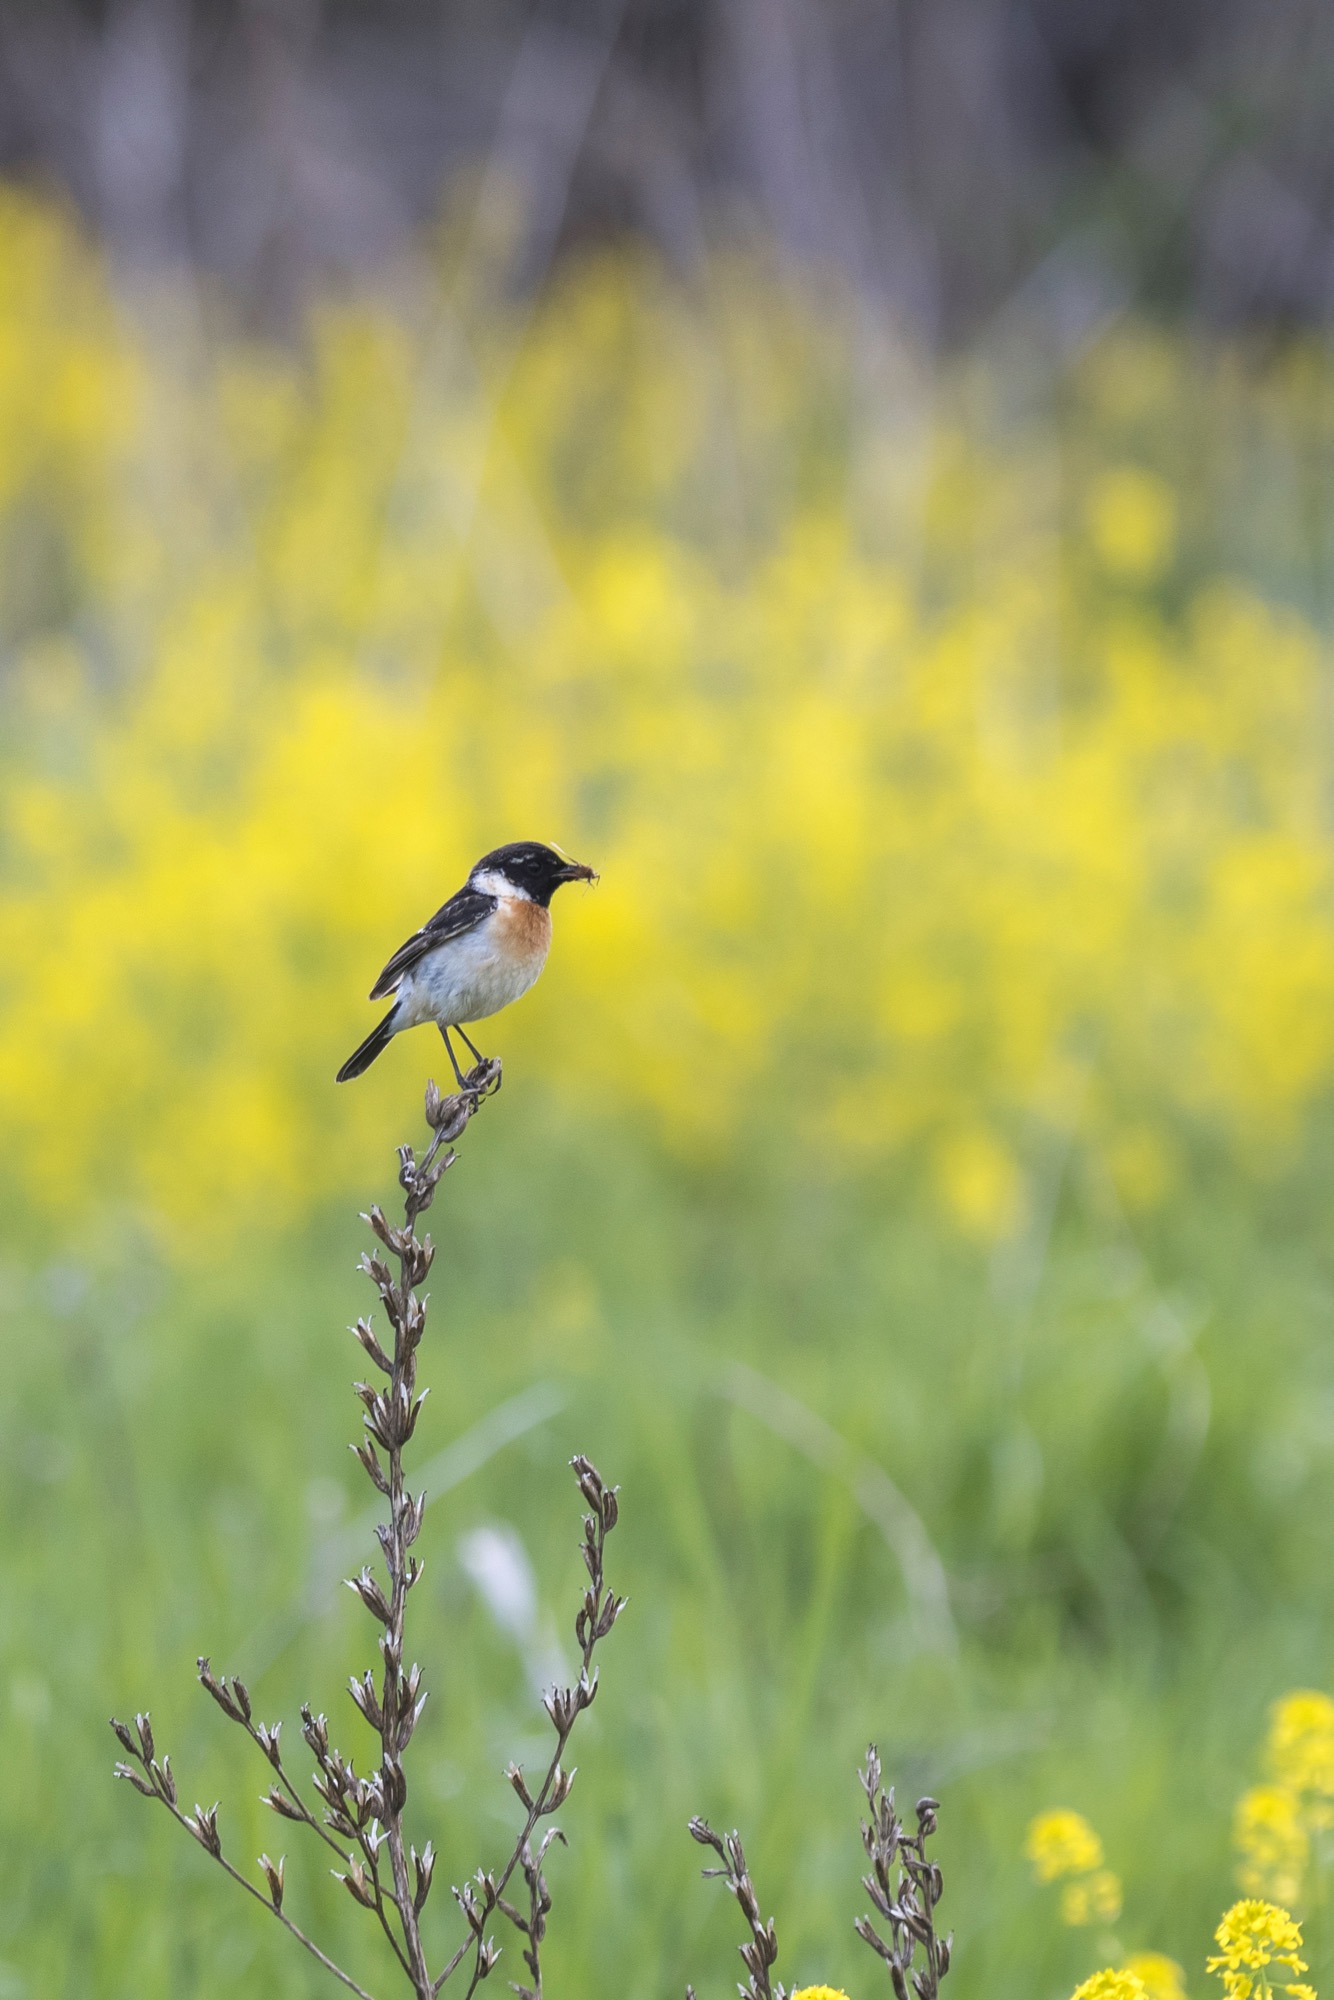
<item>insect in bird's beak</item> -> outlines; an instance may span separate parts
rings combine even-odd
[[[563,882],[584,881],[594,885],[599,879],[598,873],[589,866],[571,861],[566,861],[561,869],[559,879]]]

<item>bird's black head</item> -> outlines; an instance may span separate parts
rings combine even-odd
[[[594,881],[598,878],[591,868],[569,860],[545,844],[536,842],[516,842],[496,849],[483,856],[473,867],[469,880],[475,883],[488,874],[499,875],[542,907],[548,906],[555,891],[561,884],[573,881]]]

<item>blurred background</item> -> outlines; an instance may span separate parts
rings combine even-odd
[[[112,1777],[107,1714],[149,1706],[190,1801],[219,1798],[229,1853],[289,1850],[289,1900],[376,1994],[392,1985],[363,1915],[256,1803],[262,1779],[192,1680],[196,1653],[245,1676],[269,1721],[311,1699],[365,1766],[371,1745],[341,1688],[372,1655],[368,1620],[337,1583],[370,1553],[355,1463],[359,1209],[389,1197],[439,1041],[407,1035],[355,1086],[331,1076],[375,1018],[362,996],[392,949],[497,841],[548,837],[602,870],[600,887],[563,893],[543,984],[480,1036],[507,1076],[441,1193],[419,1464],[431,1497],[414,1640],[434,1693],[414,1746],[416,1827],[442,1850],[428,1932],[438,1958],[456,1941],[447,1886],[506,1853],[514,1802],[500,1772],[546,1742],[537,1693],[569,1654],[580,1570],[570,1452],[587,1449],[623,1493],[611,1576],[628,1593],[552,1866],[551,1992],[729,1992],[738,1920],[684,1832],[691,1812],[743,1830],[786,1980],[871,1992],[882,1970],[858,1942],[857,1761],[873,1737],[903,1798],[939,1796],[955,1995],[1061,1999],[1096,1966],[1165,1953],[1202,1996],[1211,1930],[1243,1877],[1303,1916],[1317,1986],[1334,1975],[1323,1871],[1334,1787],[1334,1708],[1272,1704],[1334,1687],[1334,680],[1334,354],[1334,14],[1314,0],[576,0],[0,2],[0,1475],[1,1999],[330,1992],[321,1973]],[[1026,1857],[1029,1821],[1052,1808],[1084,1814],[1098,1839],[1060,1828]],[[1293,1776],[1291,1716],[1317,1747]]]

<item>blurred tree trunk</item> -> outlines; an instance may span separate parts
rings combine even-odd
[[[292,325],[314,275],[377,263],[447,202],[474,204],[473,245],[510,286],[534,287],[566,246],[626,231],[647,234],[678,260],[696,257],[719,218],[765,228],[797,262],[837,268],[921,335],[967,336],[1018,296],[1031,308],[1074,261],[1105,266],[1104,291],[1227,320],[1322,321],[1334,276],[1334,14],[1324,0],[1182,0],[1168,8],[1137,0],[410,0],[53,0],[0,0],[0,166],[62,182],[133,266],[190,260],[241,281],[266,321]]]

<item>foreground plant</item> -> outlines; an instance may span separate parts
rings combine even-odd
[[[423,1569],[412,1549],[422,1529],[426,1495],[412,1496],[405,1483],[402,1452],[413,1436],[425,1396],[417,1390],[417,1356],[426,1326],[426,1302],[417,1290],[432,1266],[433,1244],[415,1228],[456,1154],[449,1149],[502,1078],[499,1062],[481,1061],[451,1097],[429,1085],[424,1112],[433,1137],[420,1161],[410,1145],[398,1149],[405,1220],[396,1227],[374,1206],[366,1219],[381,1247],[363,1255],[362,1268],[374,1284],[394,1339],[388,1348],[365,1317],[352,1329],[383,1384],[357,1383],[365,1433],[355,1453],[387,1509],[376,1531],[387,1582],[365,1566],[349,1584],[378,1623],[380,1664],[349,1683],[352,1700],[377,1739],[375,1767],[363,1778],[333,1743],[326,1717],[303,1705],[301,1735],[316,1765],[311,1781],[319,1813],[307,1802],[281,1751],[281,1724],[257,1721],[244,1681],[214,1672],[207,1657],[198,1661],[198,1679],[229,1720],[250,1736],[272,1772],[264,1801],[280,1820],[302,1826],[337,1857],[336,1875],[356,1903],[374,1917],[417,2000],[431,2000],[466,1963],[470,1997],[501,1955],[487,1927],[497,1912],[520,1936],[531,1985],[514,1984],[522,2000],[541,2000],[541,1952],[551,1900],[544,1874],[545,1856],[559,1829],[537,1830],[567,1800],[575,1774],[562,1761],[575,1724],[598,1692],[593,1656],[625,1605],[604,1582],[604,1545],[619,1516],[616,1494],[584,1456],[571,1461],[585,1505],[582,1552],[589,1580],[574,1623],[581,1668],[573,1686],[552,1688],[543,1700],[556,1737],[551,1759],[535,1787],[513,1763],[506,1774],[525,1815],[511,1852],[499,1871],[483,1869],[453,1893],[464,1918],[465,1936],[437,1974],[431,1968],[420,1922],[432,1887],[435,1858],[429,1839],[419,1850],[408,1838],[405,1815],[409,1792],[404,1760],[427,1697],[419,1665],[406,1666],[406,1602]],[[373,1997],[298,1926],[285,1909],[285,1858],[258,1857],[259,1887],[224,1852],[217,1805],[184,1811],[169,1757],[159,1755],[147,1713],[130,1726],[113,1718],[111,1725],[126,1755],[115,1774],[164,1807],[236,1884],[265,1907],[317,1961],[363,2000]],[[517,1873],[526,1892],[516,1902],[505,1893]]]
[[[859,1778],[867,1800],[868,1818],[860,1830],[871,1869],[862,1882],[880,1920],[880,1928],[866,1915],[855,1920],[856,1933],[886,1964],[897,2000],[909,2000],[910,1987],[917,2000],[938,2000],[940,1983],[949,1970],[953,1938],[937,1936],[934,1914],[944,1890],[940,1868],[926,1853],[926,1842],[937,1831],[938,1800],[921,1798],[915,1809],[916,1831],[910,1833],[896,1812],[893,1789],[885,1792],[877,1749],[871,1744]],[[738,1988],[743,2000],[847,2000],[838,1989],[820,1986],[788,1991],[770,1976],[779,1954],[774,1918],[764,1919],[738,1833],[720,1836],[699,1816],[689,1823],[691,1837],[717,1854],[720,1865],[704,1869],[705,1877],[722,1879],[738,1902],[752,1934],[739,1948],[749,1979]],[[687,1986],[687,2000],[695,2000],[693,1987]]]

